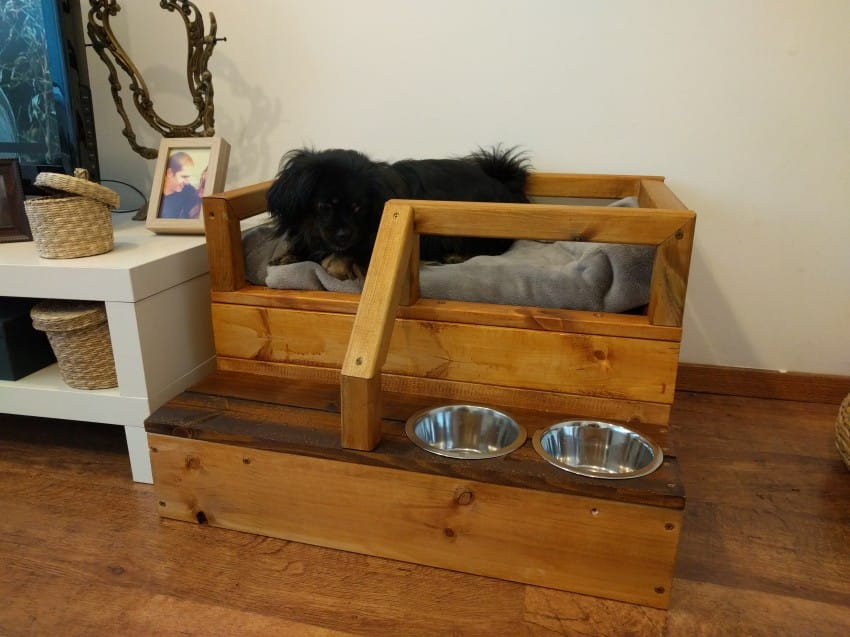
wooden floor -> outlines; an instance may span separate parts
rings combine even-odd
[[[422,635],[689,635],[850,635],[850,474],[834,449],[833,431],[838,405],[781,401],[679,392],[672,420],[688,500],[669,612],[304,545],[205,526],[159,519],[153,487],[132,483],[121,427],[0,416],[0,635],[380,635],[393,636]]]

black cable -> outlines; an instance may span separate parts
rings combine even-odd
[[[137,212],[148,205],[148,199],[145,194],[133,185],[123,181],[111,179],[103,179],[102,177],[101,182],[109,182],[121,184],[128,187],[136,192],[141,196],[143,203],[139,206],[135,208],[125,209],[117,209],[112,212],[119,213]]]

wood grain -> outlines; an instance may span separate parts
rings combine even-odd
[[[422,298],[410,307],[400,307],[398,313],[400,318],[428,321],[437,321],[601,335],[676,341],[681,340],[681,328],[651,325],[644,314],[621,314],[524,306],[510,306],[437,299]],[[360,296],[352,293],[269,289],[265,287],[248,285],[235,292],[214,291],[211,298],[214,303],[334,313],[356,314]]]
[[[471,573],[597,595],[657,607],[667,607],[681,517],[679,511],[576,496],[530,490],[316,458],[151,434],[152,460],[161,515],[194,523],[200,515],[212,525]]]
[[[837,405],[678,392],[671,417],[689,497],[680,542],[680,552],[668,611],[330,549],[195,524],[159,519],[153,486],[132,483],[122,430],[111,426],[0,415],[0,585],[0,635],[152,635],[156,634],[301,635],[363,634],[392,637],[399,635],[560,635],[781,636],[850,634],[850,591],[846,589],[849,475],[831,444]],[[725,465],[720,489],[712,490],[712,480]],[[738,513],[753,504],[763,509],[745,517]],[[737,484],[734,478],[738,467],[749,467]],[[821,459],[818,474],[807,478],[817,459]],[[844,568],[844,589],[837,588],[839,571]],[[750,536],[759,548],[746,551]]]
[[[508,407],[530,407],[555,413],[571,414],[576,417],[590,417],[637,424],[644,423],[668,423],[671,408],[668,404],[622,399],[614,401],[607,398],[555,392],[442,380],[429,378],[414,378],[386,373],[382,373],[382,387],[385,392],[395,392],[426,397],[430,400],[448,400],[456,402],[475,403]],[[330,384],[339,384],[339,369],[334,368],[219,357],[216,360],[217,370],[255,377],[252,385],[259,386],[258,378],[264,379],[263,389],[256,389],[263,394],[253,394],[251,398],[273,401],[276,387],[284,386],[293,380],[308,381]]]
[[[410,205],[415,211],[415,230],[422,234],[453,235],[466,235],[520,239],[561,240],[656,245],[662,242],[693,216],[693,212],[654,209],[535,204],[511,204],[499,203],[391,200],[395,203]]]
[[[669,237],[659,245],[656,250],[650,287],[650,296],[647,316],[651,324],[678,327],[682,325],[695,225],[695,216],[686,221]]]
[[[678,359],[678,343],[671,342],[473,325],[396,319],[383,371],[390,374],[576,394],[615,399],[638,400],[669,404],[672,400]],[[353,322],[352,315],[288,310],[213,303],[212,312],[216,353],[222,357],[297,364],[339,369],[344,359]]]

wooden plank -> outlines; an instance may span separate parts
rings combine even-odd
[[[217,199],[226,201],[232,217],[242,220],[263,212],[267,211],[267,193],[274,180],[266,181],[208,196],[207,199]]]
[[[432,402],[442,400],[509,407],[536,408],[553,413],[569,414],[573,416],[617,421],[629,424],[648,423],[664,424],[669,421],[671,406],[667,404],[633,400],[603,398],[555,392],[426,378],[419,378],[382,373],[382,391],[427,396]],[[339,384],[340,371],[336,368],[322,367],[222,357],[216,359],[218,371],[234,373],[239,376],[254,375],[267,378],[273,385],[252,396],[256,399],[274,401],[274,388],[281,385],[278,379],[311,381],[329,384]]]
[[[668,604],[681,518],[680,511],[520,489],[260,450],[252,452],[248,463],[242,449],[219,444],[150,434],[151,443],[158,449],[152,456],[160,515],[186,521],[197,521],[200,512],[211,525],[510,580],[563,589],[662,608]]]
[[[744,368],[687,363],[680,363],[677,383],[677,387],[682,390],[695,392],[819,403],[839,404],[850,392],[850,376],[796,372],[781,372],[776,370]]]
[[[826,600],[801,598],[795,591],[782,595],[740,587],[723,586],[677,578],[674,585],[673,597],[666,621],[666,635],[688,635],[694,637],[709,637],[715,635],[758,635],[769,636],[810,634],[825,636],[850,635],[850,608],[839,600],[831,603]]]
[[[210,282],[212,290],[225,291],[237,290],[245,285],[245,272],[240,223],[238,217],[232,213],[229,203],[226,199],[219,197],[204,197],[203,212],[208,256],[210,264]]]
[[[692,212],[635,208],[530,204],[393,200],[413,207],[415,216],[415,230],[422,234],[493,237],[519,239],[562,240],[657,245],[663,242],[693,216]]]
[[[526,183],[526,193],[530,196],[553,197],[580,197],[618,199],[630,196],[635,196],[639,194],[641,180],[663,180],[663,177],[634,176],[624,175],[545,173],[536,172],[530,174]]]
[[[342,447],[349,449],[372,450],[381,440],[381,421],[382,399],[380,379],[380,375],[370,379],[342,375],[340,385],[341,424],[340,437]]]
[[[687,208],[669,188],[663,180],[653,179],[641,179],[639,185],[638,200],[641,207],[666,209],[683,210]]]
[[[417,293],[410,288],[411,280],[408,274],[413,237],[413,212],[409,206],[388,204],[385,209],[376,239],[374,252],[364,284],[359,306],[350,331],[350,338],[341,341],[348,344],[341,370],[342,400],[342,443],[344,447],[371,450],[380,440],[381,395],[380,374],[389,349],[395,316],[405,287],[409,298]]]
[[[438,321],[614,336],[633,337],[643,339],[681,341],[681,328],[651,325],[645,315],[624,314],[477,303],[459,301],[422,298],[410,307],[400,307],[397,315],[401,318],[429,321]],[[358,294],[317,291],[273,290],[265,287],[247,285],[236,292],[212,292],[212,301],[216,303],[351,314],[356,313],[359,300]]]
[[[689,220],[685,221],[680,228],[657,247],[653,267],[653,273],[650,286],[650,298],[648,312],[648,318],[651,324],[678,327],[682,325],[693,241],[695,222],[693,215]]]
[[[673,399],[679,347],[676,342],[598,336],[531,330],[396,319],[384,371],[393,374],[577,394],[597,397],[647,401],[669,404]],[[218,356],[339,368],[342,364],[352,326],[352,317],[348,315],[213,304],[212,311],[216,351]]]

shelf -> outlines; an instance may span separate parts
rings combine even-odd
[[[135,302],[161,290],[208,272],[208,260],[204,235],[156,235],[147,229],[142,221],[134,221],[125,213],[113,214],[114,250],[104,254],[70,259],[44,259],[39,256],[32,241],[0,244],[0,296]]]
[[[0,380],[0,412],[54,418],[71,418],[84,421],[138,426],[149,413],[148,401],[144,398],[121,396],[118,388],[91,390],[74,389],[65,384],[61,377],[57,364],[55,363],[23,378],[13,381]]]

